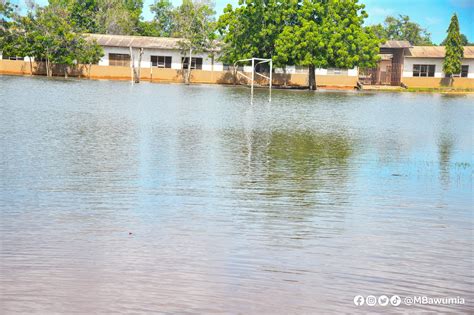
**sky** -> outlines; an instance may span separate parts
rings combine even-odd
[[[457,13],[460,23],[461,32],[465,34],[471,42],[474,42],[474,0],[360,0],[360,2],[365,4],[369,17],[366,21],[367,24],[374,24],[382,22],[387,15],[397,15],[401,14],[410,16],[411,19],[430,31],[433,42],[439,44],[446,36],[446,31],[453,13]],[[227,4],[237,5],[238,0],[214,0],[216,13],[220,15]],[[148,20],[152,17],[149,7],[155,0],[144,0],[144,10],[143,14],[145,19]],[[179,5],[182,0],[171,0],[175,5]],[[38,4],[45,4],[48,0],[38,0]],[[16,2],[25,3],[21,0],[17,0]]]

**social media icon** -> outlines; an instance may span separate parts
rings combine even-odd
[[[359,295],[358,295],[356,296],[355,296],[353,301],[356,306],[362,306],[364,304],[365,300],[363,296]]]
[[[375,306],[377,302],[377,298],[375,297],[376,296],[371,295],[367,296],[366,300],[366,304],[369,306]]]
[[[389,302],[389,300],[388,296],[384,295],[381,295],[378,299],[378,304],[381,306],[387,306]]]
[[[399,306],[401,303],[401,298],[397,295],[395,295],[391,297],[390,300],[391,305],[395,306]]]

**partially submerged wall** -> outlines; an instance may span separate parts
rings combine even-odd
[[[456,77],[452,79],[452,86],[449,78],[424,77],[408,77],[406,78],[402,78],[402,82],[409,88],[441,88],[445,87],[461,89],[474,89],[474,79],[470,78],[462,77]]]
[[[132,69],[129,67],[92,65],[90,68],[85,65],[80,65],[73,68],[68,69],[68,75],[72,76],[96,79],[123,80],[130,80],[132,75]],[[191,83],[197,83],[220,84],[248,83],[247,79],[239,75],[234,75],[233,71],[216,71],[192,70],[191,75]],[[32,63],[23,61],[5,60],[0,60],[0,74],[31,75],[45,75],[45,68],[44,63]],[[184,70],[149,68],[141,68],[140,73],[141,80],[145,81],[171,83],[182,83],[184,80]],[[317,86],[351,88],[355,88],[358,79],[357,76],[339,75],[316,75]],[[285,86],[304,87],[308,85],[308,75],[303,73],[283,74],[285,73],[275,73],[273,76],[273,85],[278,86]],[[55,66],[52,73],[56,76],[63,76],[66,68],[62,66]],[[262,84],[268,84],[268,80],[257,75],[255,77],[257,83]],[[245,73],[249,78],[252,73]]]

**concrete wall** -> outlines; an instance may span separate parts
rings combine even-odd
[[[131,76],[131,67],[111,66],[92,65],[90,69],[84,65],[80,65],[74,69],[69,69],[69,76],[89,77],[96,79],[130,80]],[[240,76],[234,77],[233,71],[220,71],[192,70],[191,75],[191,83],[227,84],[242,83],[248,83],[246,79]],[[142,67],[140,73],[141,79],[145,81],[160,82],[180,83],[184,81],[183,70],[177,69],[148,68]],[[32,73],[30,70],[30,62],[7,60],[0,60],[0,74],[30,75],[31,73],[41,75],[45,75],[45,68],[43,63],[32,63]],[[355,88],[358,79],[358,76],[338,75],[316,75],[317,86],[349,88]],[[304,86],[308,86],[308,73],[302,73],[288,74],[276,73],[273,76],[273,85]],[[56,66],[53,71],[54,75],[64,76],[64,68],[60,66]],[[256,77],[257,82],[261,84],[268,84],[268,80],[257,76]],[[250,72],[245,74],[250,77]]]
[[[402,78],[403,83],[410,88],[431,88],[448,87],[464,89],[474,89],[474,79],[470,78],[462,78],[456,77],[454,78],[451,86],[449,78],[420,77],[410,77],[408,78]]]
[[[405,60],[403,70],[402,78],[409,78],[413,77],[413,64],[428,64],[435,65],[435,78],[444,78],[445,76],[443,72],[443,64],[444,58],[418,58],[406,57]],[[468,78],[474,78],[474,59],[463,59],[462,65],[469,65],[468,74]]]

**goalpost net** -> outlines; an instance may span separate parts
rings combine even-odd
[[[269,83],[269,100],[271,101],[272,78],[273,68],[273,64],[272,59],[256,58],[252,58],[248,59],[243,59],[239,60],[234,63],[234,69],[236,69],[236,74],[246,78],[246,79],[250,81],[251,91],[251,95],[253,96],[255,81],[255,75],[265,78]],[[237,70],[237,65],[240,63],[247,63],[251,60],[251,77],[248,76],[242,71]],[[269,65],[269,77],[263,74],[255,71],[256,66],[262,64],[266,63],[270,64]]]

